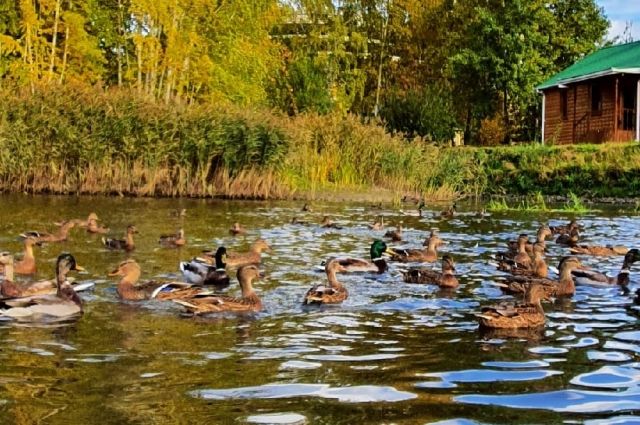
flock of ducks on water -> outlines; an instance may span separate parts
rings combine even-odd
[[[566,225],[554,226],[542,225],[537,232],[536,242],[530,242],[527,234],[521,234],[516,240],[507,242],[505,251],[495,254],[495,266],[506,274],[495,284],[506,293],[521,297],[521,301],[482,308],[476,315],[481,329],[527,329],[544,327],[545,319],[541,301],[574,295],[576,284],[620,287],[628,295],[629,273],[632,264],[640,259],[640,250],[615,246],[592,246],[579,243],[580,226],[574,219]],[[258,312],[264,306],[253,288],[253,282],[264,276],[259,268],[263,252],[272,250],[264,239],[257,239],[248,252],[234,253],[221,246],[213,251],[203,251],[201,255],[178,265],[185,281],[140,281],[141,267],[133,258],[123,261],[108,275],[119,278],[117,293],[122,300],[137,301],[152,299],[177,303],[193,314],[227,312]],[[74,219],[59,223],[55,233],[26,232],[20,236],[24,239],[24,254],[18,261],[8,252],[0,252],[0,269],[3,273],[0,289],[0,316],[23,320],[39,320],[45,318],[68,318],[82,313],[82,302],[77,292],[91,288],[93,284],[74,284],[67,276],[70,272],[83,270],[72,254],[64,253],[57,258],[55,279],[32,282],[15,282],[14,275],[33,275],[37,269],[33,248],[42,244],[65,241],[73,227],[85,228],[88,233],[105,234],[110,230],[100,225],[98,215],[92,212],[86,220]],[[388,273],[388,262],[413,263],[433,263],[439,260],[438,249],[445,243],[434,228],[420,247],[403,249],[390,247],[381,239],[374,240],[370,247],[370,258],[330,258],[323,263],[327,280],[308,289],[303,304],[339,304],[348,298],[348,289],[337,279],[340,273]],[[400,272],[405,283],[436,285],[441,288],[453,290],[458,286],[454,261],[450,254],[441,257],[441,272],[425,266],[413,266]],[[611,277],[584,266],[576,255],[623,256],[622,268],[617,276]],[[563,257],[559,263],[557,279],[550,279],[545,258],[546,241],[555,235],[557,244],[567,248],[572,255]],[[105,248],[130,252],[135,249],[134,235],[138,232],[134,225],[128,225],[124,239],[102,237]],[[177,248],[187,245],[184,233],[181,228],[177,233],[159,236],[159,243],[162,247]],[[235,269],[241,292],[239,297],[224,296],[218,291],[230,285],[229,269]],[[385,233],[384,238],[394,242],[402,241],[402,223]],[[320,223],[321,228],[342,229],[325,215]],[[382,216],[369,226],[370,230],[383,231],[385,227]],[[439,214],[444,219],[456,216],[456,204]],[[231,235],[243,235],[247,232],[238,222],[229,231]],[[294,217],[290,223],[295,225],[311,225]],[[174,215],[184,217],[187,210],[178,210]],[[421,217],[424,203],[420,202],[418,213]],[[310,213],[311,209],[306,203],[302,210]]]

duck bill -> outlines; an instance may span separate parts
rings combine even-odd
[[[74,269],[76,271],[85,271],[87,270],[83,267],[77,264],[76,265]]]
[[[118,269],[114,270],[113,271],[108,273],[108,276],[111,277],[119,276],[120,274],[120,270]]]
[[[392,250],[389,248],[388,248],[382,253],[384,254],[388,254],[386,255],[393,256],[397,254]]]

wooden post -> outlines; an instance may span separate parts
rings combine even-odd
[[[614,128],[613,141],[618,141],[618,131],[619,109],[619,77],[616,76],[615,81],[614,105]]]
[[[640,79],[638,79],[637,84],[636,97],[635,102],[636,126],[636,130],[635,141],[640,141],[640,86]]]
[[[541,142],[543,146],[545,143],[545,133],[546,103],[546,98],[544,90],[542,93],[542,106],[541,127]],[[639,82],[639,88],[640,86],[640,80]]]
[[[577,84],[574,84],[573,89],[573,123],[572,140],[572,144],[575,144],[576,140],[576,124],[577,126],[576,120],[577,98]]]

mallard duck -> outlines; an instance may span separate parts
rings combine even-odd
[[[617,256],[626,255],[629,251],[629,249],[623,246],[601,246],[579,245],[571,246],[569,249],[572,254],[579,255],[602,256]]]
[[[225,270],[226,266],[226,262],[227,252],[225,247],[219,247],[215,254],[215,266],[210,264],[205,259],[195,258],[188,262],[181,262],[179,267],[188,282],[199,285],[206,285],[225,286],[229,285],[230,280]]]
[[[549,226],[550,229],[553,235],[557,234],[559,235],[566,234],[570,234],[573,229],[578,229],[579,225],[575,219],[572,219],[567,225]]]
[[[251,246],[249,252],[245,253],[227,253],[226,263],[228,267],[236,268],[247,265],[260,264],[262,252],[272,250],[268,243],[263,239],[257,239]]]
[[[327,283],[322,283],[315,285],[306,292],[304,299],[303,304],[335,304],[340,303],[347,299],[348,295],[348,292],[344,285],[337,280],[336,274],[345,271],[344,267],[340,263],[337,259],[329,259],[325,265],[325,270],[327,277]]]
[[[102,241],[105,247],[115,250],[120,250],[131,251],[135,249],[133,235],[139,233],[134,225],[129,225],[126,230],[125,239],[102,238]]]
[[[390,248],[393,253],[391,257],[391,261],[408,262],[435,262],[437,259],[437,247],[441,244],[442,240],[436,236],[429,239],[427,247],[424,249],[412,249]]]
[[[188,283],[182,282],[165,282],[152,280],[142,283],[138,283],[141,275],[141,269],[138,263],[131,258],[120,263],[117,268],[108,274],[109,277],[121,276],[122,278],[117,285],[117,292],[119,297],[124,300],[136,301],[154,298],[167,300],[179,296],[184,297],[189,296],[193,296],[202,292],[202,288],[197,288]]]
[[[441,214],[440,214],[442,218],[452,218],[455,216],[457,209],[457,204],[455,203],[453,203],[448,209],[441,212]]]
[[[174,234],[167,234],[159,236],[159,244],[165,247],[175,248],[184,246],[186,244],[186,240],[184,234],[184,229],[180,229]]]
[[[369,224],[368,227],[370,229],[375,231],[379,231],[384,229],[384,220],[382,216],[379,216],[378,219],[373,222],[373,224]]]
[[[55,281],[56,289],[56,293],[49,295],[34,295],[28,296],[28,291],[23,291],[20,298],[4,299],[3,304],[7,307],[0,310],[0,315],[23,320],[27,319],[31,320],[51,317],[58,319],[66,318],[82,314],[82,301],[66,278],[68,272],[78,270],[83,270],[76,262],[75,258],[70,254],[65,253],[59,256],[56,263],[56,277]]]
[[[546,278],[548,275],[548,267],[544,258],[545,247],[542,243],[536,242],[533,246],[534,259],[532,264],[528,267],[524,267],[516,262],[516,261],[504,258],[498,263],[498,270],[509,272],[515,275],[527,276],[529,277]]]
[[[333,261],[339,262],[343,269],[343,272],[349,273],[356,272],[385,273],[388,269],[388,265],[382,255],[386,254],[390,255],[395,254],[387,246],[385,242],[380,240],[374,240],[370,247],[370,254],[371,260],[352,258],[338,258]]]
[[[536,243],[541,244],[544,248],[546,245],[546,238],[552,236],[552,233],[549,227],[543,224],[538,230],[536,234]],[[513,240],[508,242],[508,246],[510,251],[517,253],[519,249],[517,240],[513,241]],[[525,247],[527,253],[532,254],[533,252],[533,244],[527,240]]]
[[[235,235],[234,236],[238,235],[242,235],[246,234],[246,229],[242,227],[239,223],[240,222],[235,222],[229,231],[231,235]]]
[[[422,202],[422,198],[420,196],[414,195],[406,194],[401,198],[401,202],[406,203],[412,203],[417,204],[421,202]]]
[[[562,258],[559,265],[559,277],[558,281],[547,278],[537,278],[522,276],[512,276],[505,278],[507,285],[500,285],[505,292],[513,294],[520,294],[525,293],[527,288],[534,284],[541,285],[548,294],[555,297],[572,296],[575,292],[575,284],[572,273],[575,269],[580,269],[584,267],[578,258],[572,256]]]
[[[262,310],[262,301],[254,291],[252,284],[253,281],[261,277],[261,273],[256,266],[251,265],[240,267],[237,272],[237,278],[241,288],[241,297],[215,296],[200,296],[188,299],[177,299],[173,300],[184,307],[190,312],[194,314],[202,314],[222,312],[257,312]]]
[[[98,217],[95,213],[91,213],[88,218],[87,221],[87,225],[82,227],[86,227],[88,233],[100,234],[104,234],[108,233],[110,229],[99,225],[98,222],[99,218]]]
[[[431,229],[430,234],[425,240],[423,243],[423,246],[429,246],[430,243],[433,242],[435,247],[438,248],[443,245],[447,243],[439,237],[438,230],[434,228],[435,229]]]
[[[402,241],[402,222],[400,222],[396,227],[396,229],[394,230],[387,231],[384,236],[385,237],[389,238],[393,241],[398,242]]]
[[[76,226],[76,222],[73,220],[62,223],[58,230],[54,233],[31,231],[26,232],[20,235],[21,237],[26,238],[31,237],[35,239],[39,243],[49,243],[67,241],[69,231]]]
[[[311,212],[313,211],[311,207],[308,203],[305,203],[301,209],[302,212]]]
[[[343,228],[342,226],[338,225],[331,220],[328,216],[324,216],[320,224],[321,228],[328,228],[337,229],[339,230]]]
[[[295,225],[303,225],[305,226],[309,224],[309,222],[305,220],[301,220],[296,216],[294,216],[291,220],[290,224]]]
[[[14,273],[19,274],[28,275],[35,274],[37,270],[35,256],[34,257],[33,247],[40,244],[32,237],[27,237],[24,241],[24,253],[22,259],[18,261],[15,261],[13,268]]]
[[[533,284],[527,288],[525,293],[524,302],[520,304],[510,305],[505,304],[497,306],[482,308],[481,313],[477,315],[480,328],[533,328],[545,326],[545,316],[544,311],[541,305],[541,299],[548,299],[547,293],[541,285]]]
[[[556,244],[569,247],[573,247],[577,246],[580,236],[579,231],[577,227],[575,227],[568,233],[560,234],[556,240]]]
[[[458,280],[455,275],[455,270],[454,263],[451,257],[445,254],[442,259],[442,272],[424,268],[414,268],[407,271],[402,271],[403,280],[407,283],[433,284],[443,288],[454,288],[458,286]]]
[[[187,215],[187,209],[181,208],[183,209],[178,209],[170,211],[169,215],[173,217],[183,218],[184,217]]]
[[[575,278],[575,283],[578,285],[605,286],[618,285],[624,288],[628,286],[630,282],[629,276],[631,267],[635,262],[640,261],[640,250],[636,249],[630,249],[625,255],[621,269],[617,276],[614,277],[610,277],[605,274],[590,270],[585,269],[577,270],[573,270],[572,273]]]

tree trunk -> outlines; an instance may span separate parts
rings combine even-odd
[[[374,115],[376,117],[378,117],[380,106],[380,95],[382,83],[382,75],[383,63],[385,52],[385,47],[388,27],[390,11],[389,9],[390,5],[390,1],[387,1],[386,15],[383,27],[380,56],[377,77],[376,94],[375,98]]]
[[[53,79],[53,72],[55,64],[56,47],[58,27],[60,14],[61,2],[63,0],[56,0],[54,22],[52,38],[51,47],[51,53],[49,71],[49,80]]]
[[[117,4],[118,10],[117,44],[116,48],[117,66],[117,75],[118,87],[122,87],[122,57],[123,47],[121,42],[123,29],[122,2],[123,1],[119,0]]]

